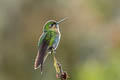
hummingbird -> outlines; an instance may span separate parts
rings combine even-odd
[[[43,32],[39,39],[38,44],[38,50],[34,65],[34,69],[36,69],[40,68],[40,69],[42,73],[43,68],[43,64],[45,61],[49,53],[52,53],[52,51],[56,51],[56,49],[58,46],[60,40],[61,34],[59,28],[59,24],[68,18],[65,18],[59,21],[51,20],[50,20],[45,23],[43,30]]]

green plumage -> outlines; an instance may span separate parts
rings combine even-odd
[[[56,50],[57,47],[59,43],[61,34],[60,35],[59,27],[59,23],[65,20],[66,18],[63,19],[57,22],[54,20],[50,20],[47,22],[46,23],[44,26],[42,35],[41,36],[38,42],[38,50],[37,55],[35,60],[34,69],[36,69],[40,67],[42,73],[43,68],[43,64],[46,59],[48,55],[49,52],[50,54],[52,50]]]
[[[54,51],[56,49],[60,39],[59,25],[55,23],[57,22],[55,21],[51,20],[53,21],[48,21],[45,25],[43,32],[38,42],[38,51],[37,56],[35,62],[34,68],[37,69],[39,67],[40,67],[42,72],[42,67],[45,60],[48,54],[48,52],[51,52],[53,48]]]

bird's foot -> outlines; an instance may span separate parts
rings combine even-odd
[[[57,50],[53,49],[51,50],[51,54],[56,53],[56,51]]]

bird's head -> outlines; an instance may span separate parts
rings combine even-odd
[[[59,24],[65,20],[67,18],[65,18],[61,20],[57,22],[58,21],[52,20],[47,21],[44,27],[44,32],[46,32],[50,30],[60,29],[59,28]]]

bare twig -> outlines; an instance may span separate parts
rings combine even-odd
[[[56,78],[63,80],[67,80],[68,76],[67,72],[65,71],[63,71],[62,66],[57,60],[55,56],[54,51],[52,51],[52,54],[54,62],[54,66],[56,70]]]

